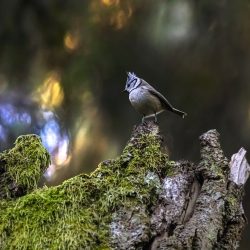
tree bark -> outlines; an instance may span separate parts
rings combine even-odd
[[[56,187],[37,189],[33,191],[29,188],[27,193],[17,199],[16,195],[1,195],[0,234],[0,247],[4,249],[49,249],[169,249],[237,249],[246,220],[242,206],[243,192],[243,187],[249,175],[249,166],[245,158],[246,152],[243,148],[233,156],[230,162],[225,157],[219,141],[219,133],[215,130],[211,130],[200,136],[201,154],[201,161],[197,164],[187,161],[170,161],[157,125],[152,122],[134,127],[132,135],[121,155],[117,159],[104,161],[98,167],[91,175],[80,175],[71,179]],[[0,178],[5,178],[8,169],[4,168],[5,172]],[[29,159],[30,155],[26,155],[25,159]],[[44,166],[44,162],[38,165]]]
[[[236,249],[239,245],[242,230],[246,222],[242,205],[243,188],[241,184],[245,184],[249,171],[249,167],[244,155],[241,154],[242,149],[234,156],[230,164],[224,155],[219,142],[219,133],[215,130],[211,130],[200,136],[201,152],[201,161],[190,171],[185,172],[180,168],[178,169],[179,175],[174,177],[180,183],[176,190],[174,190],[175,185],[169,185],[164,192],[167,203],[176,203],[175,209],[170,209],[164,204],[161,208],[166,214],[171,210],[174,216],[168,217],[164,220],[171,222],[172,226],[163,231],[160,236],[157,236],[153,241],[151,249]],[[179,198],[180,189],[185,198],[183,203],[168,195],[167,197],[166,192],[170,194],[177,193]],[[186,180],[185,185],[181,185],[179,179]],[[168,181],[170,177],[165,177],[164,182]],[[164,216],[160,216],[159,220],[163,221]],[[240,175],[240,181],[238,181],[238,175]],[[155,214],[159,217],[159,212]],[[179,218],[184,218],[180,222]],[[185,215],[180,216],[181,212]],[[236,159],[240,156],[240,160]]]

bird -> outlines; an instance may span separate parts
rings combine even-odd
[[[131,72],[127,72],[127,79],[124,91],[129,93],[129,99],[132,105],[137,112],[143,115],[142,119],[142,123],[144,123],[146,118],[154,116],[155,123],[157,123],[157,115],[162,112],[166,110],[170,111],[184,118],[187,114],[187,113],[177,109],[173,107],[167,99],[153,87],[143,79],[136,76],[136,74]]]

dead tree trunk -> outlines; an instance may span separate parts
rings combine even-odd
[[[162,194],[164,203],[160,203],[153,217],[156,221],[155,226],[159,225],[159,222],[166,221],[168,225],[153,241],[151,249],[236,249],[239,245],[241,234],[246,221],[242,205],[243,187],[248,177],[249,167],[245,158],[245,152],[242,148],[238,153],[233,156],[233,160],[229,163],[224,155],[219,142],[219,133],[215,130],[211,130],[200,136],[201,152],[201,161],[190,169],[186,163],[176,166],[178,174],[172,177],[164,177],[163,184],[168,183],[167,188],[163,190]]]
[[[0,216],[0,249],[125,249],[236,249],[239,245],[241,236],[246,220],[242,206],[243,188],[249,174],[249,166],[245,157],[246,151],[242,149],[232,157],[231,163],[224,155],[219,142],[219,133],[215,130],[211,130],[200,136],[201,154],[201,161],[197,164],[186,161],[173,162],[169,160],[157,125],[151,122],[135,128],[129,141],[122,153],[117,159],[104,161],[91,175],[80,175],[71,179],[56,187],[38,189],[33,192],[31,187],[28,193],[19,198],[11,194],[11,189],[7,188],[7,196],[1,189]],[[19,186],[19,181],[7,173],[11,167],[6,168],[4,164],[8,161],[6,154],[0,167],[4,172],[0,179],[8,175],[8,182],[13,182],[12,186]],[[25,155],[25,160],[29,159],[30,155]]]

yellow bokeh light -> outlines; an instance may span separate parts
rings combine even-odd
[[[94,23],[101,23],[105,25],[107,24],[111,26],[116,30],[120,30],[124,28],[128,24],[129,20],[132,16],[133,12],[133,8],[129,1],[111,0],[93,0],[90,5],[90,9],[92,13],[91,17],[91,21]]]
[[[42,108],[46,108],[51,109],[60,106],[64,98],[64,93],[62,87],[61,88],[60,78],[58,74],[54,72],[52,72],[44,81],[42,85],[37,90],[35,96],[38,100],[42,107]]]
[[[76,151],[80,151],[83,147],[84,143],[85,145],[87,130],[88,132],[88,127],[86,124],[85,126],[83,125],[79,130],[77,133],[76,139],[75,142],[75,149]]]
[[[106,6],[117,5],[119,4],[120,0],[101,0],[101,3]]]
[[[121,10],[116,13],[115,14],[115,15],[111,17],[110,21],[111,23],[115,28],[116,29],[118,30],[123,28],[126,24],[127,22],[127,17],[124,11]]]
[[[71,50],[75,50],[78,47],[79,43],[79,36],[76,34],[73,35],[73,34],[69,32],[67,33],[66,34],[64,38],[64,45],[67,49]]]

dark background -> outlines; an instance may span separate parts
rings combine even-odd
[[[159,116],[160,127],[169,147],[171,159],[187,159],[195,162],[199,161],[199,135],[207,130],[216,128],[220,132],[222,145],[228,159],[243,146],[249,151],[250,145],[250,1],[202,0],[94,0],[90,1],[80,0],[1,0],[0,8],[0,150],[11,147],[16,137],[21,134],[34,133],[41,135],[44,144],[52,155],[52,163],[43,180],[49,185],[55,185],[70,177],[79,173],[92,171],[100,161],[119,155],[130,135],[133,125],[138,124],[142,118],[131,107],[127,95],[122,93],[126,79],[126,71],[131,71],[147,81],[167,97],[172,104],[188,113],[184,120],[171,113],[164,113]],[[250,200],[249,185],[247,185],[244,209],[249,218]],[[240,248],[245,250],[250,243],[245,229],[245,235]]]

